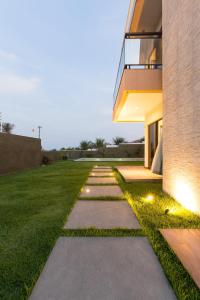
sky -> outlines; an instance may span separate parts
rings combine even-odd
[[[121,123],[112,123],[113,93],[120,55],[125,23],[130,0],[0,0],[0,110],[4,122],[9,122],[15,125],[14,133],[19,135],[34,136],[38,135],[37,127],[42,125],[41,134],[43,148],[49,149],[78,146],[81,140],[95,140],[95,138],[103,138],[108,142],[112,142],[112,137],[123,136],[128,142],[144,136],[143,124]]]

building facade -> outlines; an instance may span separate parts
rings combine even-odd
[[[131,0],[126,24],[124,39],[114,94],[113,122],[144,122],[145,132],[145,167],[151,168],[158,146],[162,143],[163,155],[162,163],[163,177],[163,189],[183,205],[194,212],[200,213],[200,102],[200,0],[191,1],[185,0]]]

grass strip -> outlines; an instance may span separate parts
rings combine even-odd
[[[89,201],[89,200],[93,201],[97,200],[96,201],[102,200],[100,201],[124,201],[126,200],[125,197],[120,197],[122,198],[118,197],[112,197],[108,196],[110,197],[88,197],[90,198],[86,197],[79,197],[78,201],[79,200],[84,200],[82,201],[86,200]]]
[[[60,234],[63,236],[68,236],[73,237],[71,236],[80,237],[130,237],[141,236],[145,236],[145,235],[142,229],[123,229],[119,228],[111,229],[103,229],[90,228],[86,229],[63,229],[62,233]]]
[[[196,300],[200,299],[200,293],[198,288],[175,254],[168,245],[158,230],[160,228],[200,228],[200,218],[196,215],[190,212],[184,208],[171,197],[162,191],[162,187],[161,183],[136,182],[132,183],[125,183],[117,171],[115,175],[118,180],[120,186],[124,192],[126,199],[132,208],[142,227],[145,234],[148,238],[151,245],[160,262],[167,277],[173,288],[176,295],[179,300]],[[153,202],[146,201],[149,194],[153,195]],[[170,211],[166,215],[166,209]]]

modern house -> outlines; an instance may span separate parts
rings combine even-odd
[[[200,213],[200,127],[199,123],[200,115],[200,0],[191,1],[185,0],[131,0],[126,25],[119,66],[114,93],[113,122],[144,122],[145,132],[145,168],[151,168],[158,148],[162,150],[163,189],[183,205],[194,212]]]

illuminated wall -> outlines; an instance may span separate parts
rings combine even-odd
[[[163,181],[164,190],[173,196],[186,207],[193,211],[200,213],[200,0],[163,0],[163,90],[164,94],[163,119],[163,137],[164,143],[163,147],[164,157],[164,183]]]

